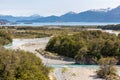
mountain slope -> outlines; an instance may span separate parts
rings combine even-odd
[[[120,6],[118,6],[118,7],[111,10],[109,8],[107,9],[93,10],[89,10],[84,12],[78,13],[70,12],[60,16],[59,17],[55,16],[45,17],[31,20],[27,20],[28,23],[30,21],[35,22],[120,22]]]
[[[19,20],[30,20],[40,18],[43,16],[35,15],[34,15],[26,17],[27,16],[23,17],[23,16],[16,17],[9,15],[0,15],[0,19],[2,19],[6,20],[10,22],[15,22]]]
[[[0,16],[0,19],[4,19],[12,22],[120,22],[120,6],[119,6],[115,8],[110,10],[109,8],[107,9],[94,10],[90,10],[79,13],[70,12],[60,16],[54,16],[42,17],[38,15],[34,15],[27,17],[22,17],[6,16]]]

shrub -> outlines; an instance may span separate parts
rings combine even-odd
[[[82,32],[72,35],[67,35],[69,36],[63,35],[55,37],[52,38],[49,42],[46,47],[46,51],[49,51],[55,53],[59,53],[57,54],[73,58],[76,60],[76,63],[81,64],[97,64],[97,62],[100,58],[105,57],[116,57],[118,58],[120,54],[120,40],[117,35],[107,33],[100,31],[80,31]],[[120,59],[119,62],[120,64]]]
[[[66,68],[62,68],[62,73],[64,73],[69,69]]]
[[[108,58],[101,58],[98,63],[100,66],[100,70],[97,71],[97,73],[98,77],[106,79],[109,78],[109,80],[113,80],[113,77],[118,76],[117,74],[116,63],[117,65],[117,60],[114,58],[106,57]],[[116,80],[116,79],[115,78],[115,80]]]
[[[10,34],[7,32],[3,30],[0,30],[0,45],[4,45],[12,42],[12,38]]]
[[[0,48],[0,80],[49,80],[48,76],[49,70],[46,66],[43,65],[40,59],[33,54],[29,52],[22,51],[18,51],[6,50],[4,48]]]

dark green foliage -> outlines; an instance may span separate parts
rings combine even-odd
[[[79,45],[78,47],[76,43],[72,38],[64,36],[58,36],[60,37],[56,37],[52,39],[51,39],[47,46],[46,50],[53,52],[58,52],[62,55],[64,55],[69,57],[73,57],[76,55],[74,53],[79,50]]]
[[[107,30],[120,30],[120,24],[116,25],[108,25],[102,26],[98,26],[98,28],[101,28]]]
[[[9,43],[13,41],[12,40],[11,35],[7,32],[3,30],[0,30],[0,45],[4,45]]]
[[[80,31],[82,32],[72,35],[67,36],[61,35],[63,36],[54,37],[51,39],[47,45],[46,50],[51,52],[58,53],[58,54],[74,58],[75,59],[77,63],[84,64],[97,64],[97,61],[102,57],[106,57],[110,56],[115,57],[119,57],[120,55],[120,40],[116,35],[103,32],[99,31]]]
[[[39,58],[38,58],[33,54],[28,52],[20,51],[16,51],[6,50],[2,48],[0,48],[0,80],[49,80],[48,75],[49,71],[47,67],[44,66]]]

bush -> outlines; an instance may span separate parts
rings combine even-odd
[[[119,39],[117,35],[116,37],[116,35],[103,32],[99,31],[80,31],[82,32],[72,35],[67,35],[69,36],[63,35],[56,37],[54,37],[50,40],[48,44],[47,43],[46,51],[49,51],[55,53],[59,53],[57,54],[73,58],[76,60],[76,63],[83,64],[97,64],[97,62],[100,58],[105,57],[119,57],[120,55],[120,37]]]
[[[7,32],[3,30],[0,30],[0,45],[4,45],[12,42],[12,38],[10,34]]]
[[[110,78],[109,79],[109,80],[113,80],[113,77],[114,78],[116,77],[114,76],[118,76],[117,73],[117,67],[116,69],[117,60],[114,58],[106,57],[108,58],[101,58],[98,63],[100,66],[100,70],[97,71],[97,73],[98,77],[106,79]],[[115,79],[114,80],[117,80]]]
[[[49,70],[46,66],[43,65],[40,59],[33,54],[28,52],[20,51],[5,50],[4,48],[0,48],[0,80],[49,80],[48,76]]]
[[[64,73],[68,71],[68,69],[66,68],[62,68],[62,71],[60,72]]]

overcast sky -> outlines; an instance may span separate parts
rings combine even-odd
[[[120,0],[0,0],[0,14],[7,15],[22,16],[27,16],[35,14],[38,14],[42,16],[56,15],[60,15],[66,13],[70,11],[77,12],[77,13],[91,9],[95,9],[106,8],[111,7],[109,8],[114,8],[120,5]]]

